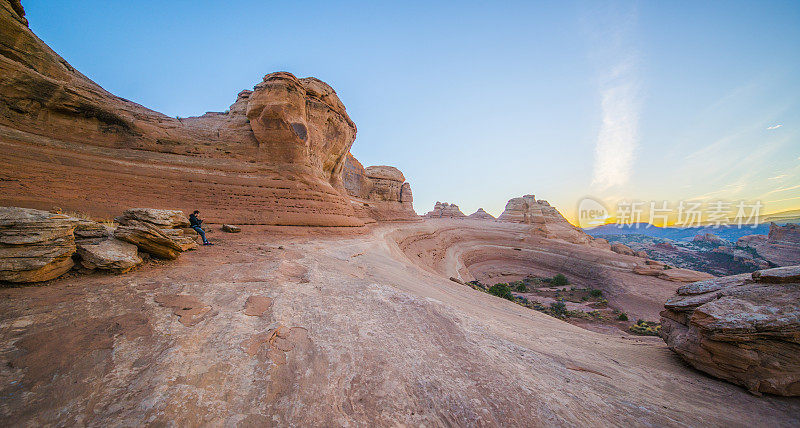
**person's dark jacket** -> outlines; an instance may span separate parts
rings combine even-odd
[[[190,214],[189,218],[191,227],[200,227],[202,222],[195,214]]]

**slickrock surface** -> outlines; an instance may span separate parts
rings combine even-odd
[[[205,215],[218,221],[245,224],[313,225],[325,226],[359,226],[364,224],[352,205],[342,179],[342,169],[357,130],[332,87],[313,77],[299,79],[288,72],[270,73],[251,90],[242,91],[227,112],[209,112],[199,117],[172,118],[111,94],[74,69],[29,30],[18,2],[0,1],[0,198],[0,205],[21,206],[48,210],[55,206],[107,219],[133,205],[176,208],[189,212],[201,206]],[[409,217],[410,188],[397,206]]]
[[[759,271],[753,273],[712,279],[686,285],[677,290],[677,295],[668,300],[662,313],[662,334],[666,343],[691,365],[714,376],[741,385],[754,392],[793,396],[800,396],[800,303],[800,265]]]
[[[752,248],[757,252],[759,256],[774,265],[781,266],[800,265],[800,224],[787,224],[782,226],[771,222],[769,234],[766,239],[761,235],[751,235],[740,238],[737,243],[739,246]]]
[[[141,209],[129,209],[124,212],[122,216],[118,218],[119,225],[114,232],[114,237],[118,239],[135,245],[141,250],[159,258],[174,259],[178,257],[181,252],[197,248],[197,243],[189,236],[185,235],[182,227],[189,226],[189,221],[181,211],[175,210]]]
[[[72,257],[76,250],[75,240],[73,232],[80,220],[69,216],[32,209],[13,207],[0,207],[0,281],[21,282],[32,282],[45,281],[58,277],[71,269],[74,265]]]
[[[540,235],[535,225],[509,222],[489,222],[471,219],[430,219],[415,229],[404,229],[395,236],[400,247],[412,263],[445,278],[453,277],[463,281],[477,280],[488,285],[519,280],[529,275],[548,277],[561,273],[569,278],[572,287],[600,289],[611,304],[627,313],[633,318],[657,321],[664,303],[684,283],[659,275],[676,269],[664,270],[662,265],[655,267],[638,257],[619,254],[584,243],[576,243],[561,239],[548,238]],[[555,235],[566,235],[574,228],[567,223],[550,225]],[[703,273],[699,278],[695,276],[689,277],[688,282],[711,277]],[[685,273],[701,274],[692,270]],[[654,269],[656,273],[651,273],[646,269]]]
[[[411,190],[410,183],[406,182],[403,173],[396,168],[389,166],[371,166],[366,168],[354,157],[348,153],[342,174],[345,188],[352,200],[357,214],[368,223],[373,221],[416,220],[420,219],[413,209],[413,196]]]
[[[456,204],[450,204],[446,202],[441,202],[437,201],[432,211],[426,213],[424,217],[429,218],[462,218],[466,217],[460,210]]]
[[[485,211],[484,210],[483,208],[479,208],[476,212],[469,215],[468,217],[474,219],[495,220],[495,217]]]
[[[246,234],[223,235],[214,247],[203,247],[168,264],[146,266],[124,275],[92,275],[55,281],[46,287],[0,289],[0,419],[8,425],[344,426],[798,426],[800,400],[753,396],[738,386],[712,378],[688,367],[658,338],[597,334],[461,285],[410,260],[418,256],[407,251],[413,239],[424,246],[469,223],[498,225],[498,235],[522,236],[524,225],[461,219],[373,225],[362,235],[345,235],[340,231],[252,226]],[[249,296],[271,297],[273,304],[258,317],[244,313]],[[539,251],[535,242],[522,242],[530,254]],[[579,246],[562,242],[562,250]]]

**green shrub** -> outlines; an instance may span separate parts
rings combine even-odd
[[[628,321],[628,317],[626,313],[623,312],[618,314],[617,319],[621,321]]]
[[[566,315],[567,311],[565,303],[561,301],[557,301],[550,304],[550,311],[552,315],[557,317],[562,318]]]
[[[559,273],[554,276],[550,281],[551,285],[560,286],[567,285],[570,283],[565,275]]]
[[[519,281],[516,283],[515,291],[520,292],[527,292],[527,287],[525,283],[521,281]]]
[[[508,300],[515,301],[508,284],[503,283],[499,283],[494,285],[489,288],[488,293]]]
[[[602,291],[597,289],[590,289],[589,292],[590,296],[595,297],[601,297],[602,295]]]
[[[629,327],[629,331],[635,334],[641,335],[654,336],[660,336],[661,325],[662,324],[650,321],[646,321],[639,319],[637,323]]]

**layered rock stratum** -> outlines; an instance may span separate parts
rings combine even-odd
[[[353,208],[342,179],[342,170],[357,130],[332,87],[313,77],[300,79],[287,72],[270,73],[251,90],[242,91],[227,112],[210,112],[198,117],[172,118],[111,94],[72,67],[31,32],[17,2],[0,1],[0,168],[0,205],[19,206],[50,210],[54,205],[67,210],[85,212],[97,217],[108,217],[131,206],[174,208],[189,211],[202,206],[205,215],[223,222],[250,224],[357,226],[365,224]],[[411,204],[409,187],[401,199],[403,209]]]
[[[687,285],[677,289],[677,295],[668,300],[661,315],[662,334],[666,343],[685,360],[694,367],[715,376],[744,386],[752,392],[796,396],[800,395],[800,297],[800,266],[763,270],[748,274],[716,278]]]
[[[0,207],[0,281],[19,282],[40,282],[55,278],[69,271],[74,265],[72,257],[76,250],[74,231],[80,220],[66,215],[52,213],[39,210],[14,207]]]

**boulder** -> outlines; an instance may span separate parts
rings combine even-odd
[[[95,243],[90,242],[77,244],[77,252],[81,259],[82,266],[89,269],[96,269],[109,270],[121,273],[125,273],[143,261],[138,255],[138,250],[137,246],[114,238],[111,238]]]
[[[45,281],[56,278],[70,270],[74,265],[72,257],[76,250],[73,232],[80,220],[69,216],[32,209],[13,207],[0,207],[0,281],[19,282],[24,283]]]
[[[636,256],[636,254],[631,248],[624,244],[617,242],[612,244],[610,249],[614,252],[619,254],[631,256]]]
[[[163,227],[168,226],[180,227],[188,225],[188,218],[184,222],[185,217],[181,211],[167,210],[134,209],[126,210],[118,220],[120,224],[114,232],[116,238],[136,245],[139,249],[159,258],[176,259],[181,252],[196,248],[198,244],[190,237],[185,235],[181,228]]]
[[[162,228],[181,228],[190,226],[190,222],[181,210],[154,209],[148,208],[133,208],[125,211],[119,219],[120,223],[127,220],[134,220],[146,222]]]
[[[752,392],[792,396],[800,396],[800,293],[800,265],[759,271],[749,274],[715,278],[690,284],[679,288],[676,295],[665,302],[665,310],[661,312],[662,336],[667,345],[692,366],[711,375],[743,386]]]
[[[223,224],[221,228],[224,232],[233,233],[237,233],[241,232],[241,228],[237,226],[229,224]]]

